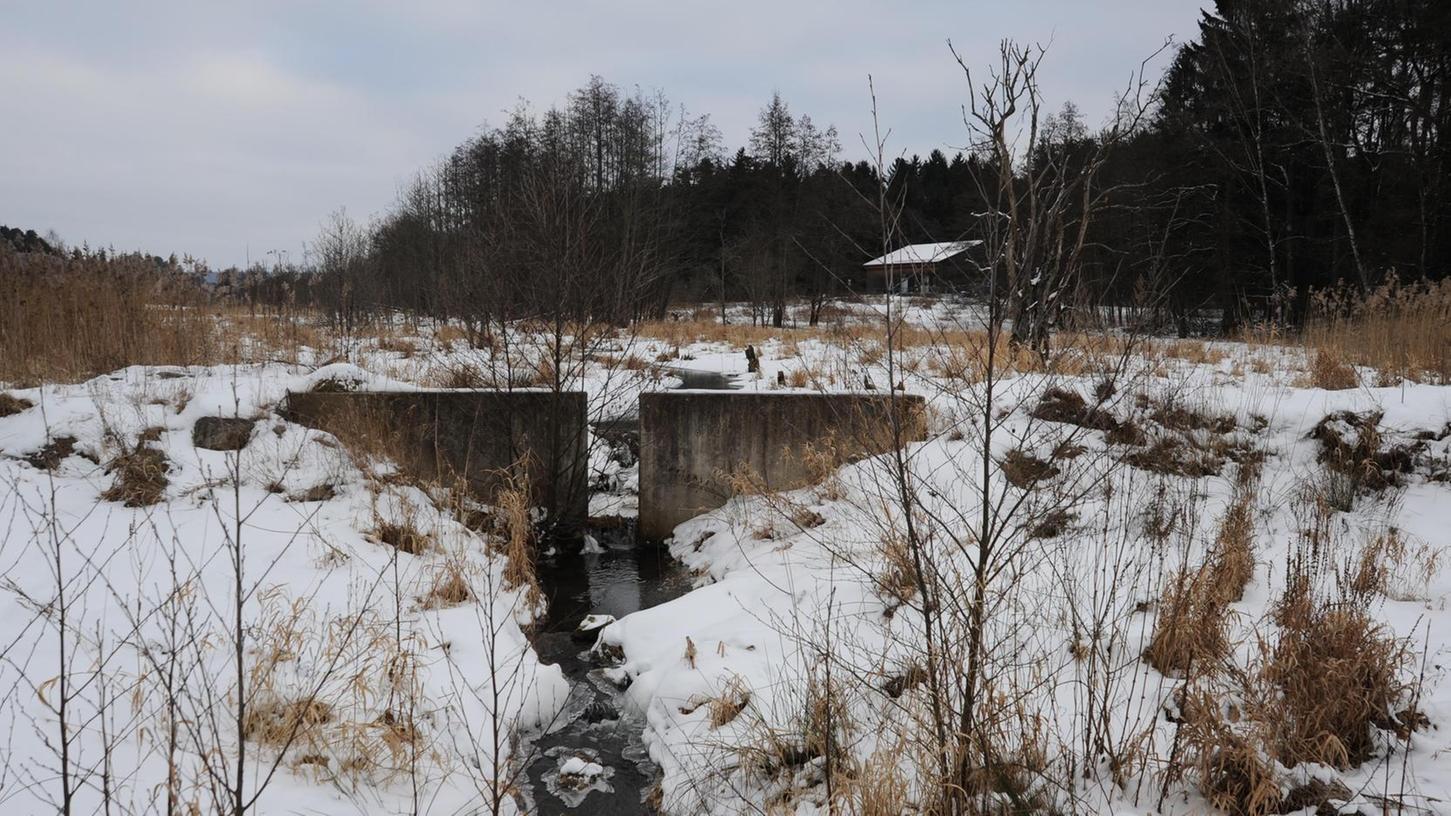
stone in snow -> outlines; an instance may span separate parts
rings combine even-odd
[[[209,416],[199,418],[193,428],[192,439],[195,447],[221,451],[229,451],[240,450],[246,446],[251,437],[255,421],[238,417]]]

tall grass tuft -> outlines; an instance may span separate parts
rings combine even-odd
[[[1393,385],[1403,380],[1443,384],[1451,383],[1451,280],[1407,284],[1390,282],[1365,294],[1344,287],[1320,292],[1314,298],[1303,338],[1322,368],[1334,360],[1375,368],[1381,385]]]
[[[199,282],[141,255],[80,254],[67,257],[23,255],[0,249],[0,380],[24,385],[84,379],[133,364],[188,364],[208,362],[220,356],[217,320],[208,312],[205,292]]]

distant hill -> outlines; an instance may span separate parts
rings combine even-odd
[[[26,230],[0,225],[0,244],[6,245],[14,251],[21,253],[39,253],[55,255],[61,254],[59,249],[52,246],[43,238],[32,229]]]

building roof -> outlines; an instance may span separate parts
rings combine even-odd
[[[961,253],[982,242],[977,240],[964,241],[914,244],[901,247],[883,256],[864,263],[863,267],[873,267],[893,265],[926,264],[938,263]]]

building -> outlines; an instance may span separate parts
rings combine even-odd
[[[973,290],[979,288],[982,277],[980,264],[975,262],[969,251],[981,245],[980,240],[916,244],[906,245],[862,265],[867,291],[885,292],[889,282],[900,293]]]

